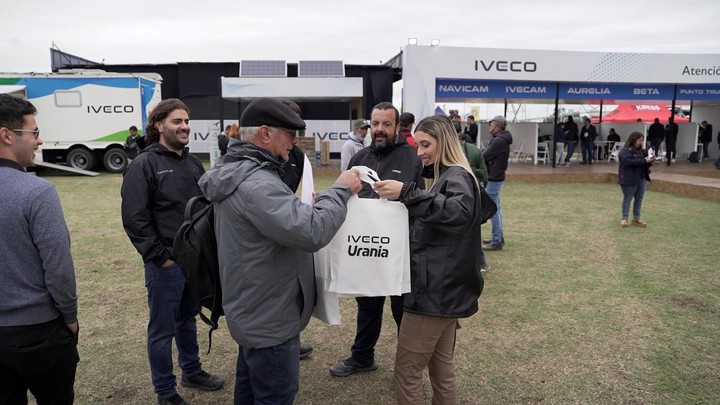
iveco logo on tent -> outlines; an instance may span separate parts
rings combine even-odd
[[[475,71],[479,71],[481,68],[487,72],[494,70],[501,72],[537,72],[537,63],[530,61],[495,61],[475,60]]]

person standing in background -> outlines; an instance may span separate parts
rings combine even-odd
[[[404,137],[407,144],[413,147],[418,147],[414,140],[412,133],[413,126],[415,122],[415,116],[411,113],[405,112],[400,115],[398,123],[398,133]]]
[[[357,119],[353,125],[353,131],[348,136],[348,140],[343,145],[341,149],[341,162],[340,167],[341,171],[347,170],[350,160],[354,155],[365,147],[365,139],[367,135],[367,130],[371,126],[363,119]]]
[[[477,144],[478,131],[478,127],[476,123],[473,115],[468,115],[465,128],[464,131],[470,138],[473,144]]]
[[[138,154],[142,149],[139,144],[140,137],[138,133],[137,127],[133,125],[129,129],[130,135],[128,136],[124,145],[124,149],[127,151],[128,159],[131,160],[136,158]]]
[[[663,126],[660,122],[658,118],[654,118],[654,123],[649,126],[648,131],[648,139],[654,151],[654,154],[658,154],[661,148],[661,145],[665,137],[665,130]]]
[[[582,158],[583,159],[581,164],[592,164],[594,153],[595,146],[594,142],[597,136],[597,132],[595,126],[591,124],[591,119],[588,117],[584,117],[584,125],[580,131],[581,146]]]
[[[227,149],[229,141],[229,135],[228,135],[231,129],[231,125],[227,125],[224,132],[220,133],[218,137],[218,147],[220,151],[221,156],[225,155],[227,153]]]
[[[676,146],[677,138],[679,131],[679,127],[674,121],[674,117],[670,115],[669,121],[665,128],[666,157],[666,162],[667,166],[671,166],[671,162],[674,163],[676,158]]]
[[[486,191],[495,203],[497,207],[497,212],[490,220],[492,227],[492,236],[490,240],[483,241],[482,248],[487,251],[493,251],[502,250],[505,243],[504,239],[503,220],[502,211],[500,201],[500,194],[504,184],[510,151],[510,145],[513,143],[512,134],[506,130],[507,122],[504,116],[495,116],[489,123],[492,138],[488,146],[483,152],[483,156],[488,169],[488,184]]]
[[[703,158],[709,158],[709,154],[708,152],[709,146],[712,140],[712,133],[713,129],[711,124],[706,121],[702,121],[702,136],[700,140],[703,146]]]
[[[568,148],[567,153],[565,157],[565,164],[569,165],[574,154],[574,151],[578,141],[579,137],[579,129],[572,116],[567,116],[567,120],[565,124],[566,140]]]
[[[566,136],[564,128],[566,123],[559,122],[556,129],[555,139],[556,145],[556,150],[555,161],[556,165],[562,165],[563,161],[564,146],[566,141]]]
[[[618,155],[619,166],[618,173],[618,182],[621,187],[623,194],[623,198],[621,208],[622,217],[621,226],[626,227],[629,225],[644,228],[648,225],[640,218],[642,204],[647,181],[650,181],[650,167],[655,160],[655,156],[649,157],[643,148],[644,135],[637,131],[630,134],[624,146],[620,151]],[[633,198],[633,219],[629,224],[628,220],[630,203]]]

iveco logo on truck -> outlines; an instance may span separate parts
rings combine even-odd
[[[98,106],[93,106],[91,105],[87,107],[87,113],[97,113],[95,114],[104,113],[133,113],[134,109],[132,105],[118,105],[110,106],[112,105]]]
[[[537,68],[537,63],[530,61],[494,61],[475,60],[475,70],[479,71],[481,67],[484,71],[488,72],[493,69],[502,72],[536,72]]]

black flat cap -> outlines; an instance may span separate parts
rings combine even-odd
[[[240,123],[240,127],[258,127],[264,125],[293,130],[302,130],[306,128],[305,122],[288,106],[278,100],[270,98],[261,98],[253,101],[246,107],[241,116]]]

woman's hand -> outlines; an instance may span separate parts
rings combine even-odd
[[[375,192],[382,198],[391,200],[395,200],[399,199],[403,184],[404,183],[394,180],[384,180],[382,181],[375,182],[373,187]]]

